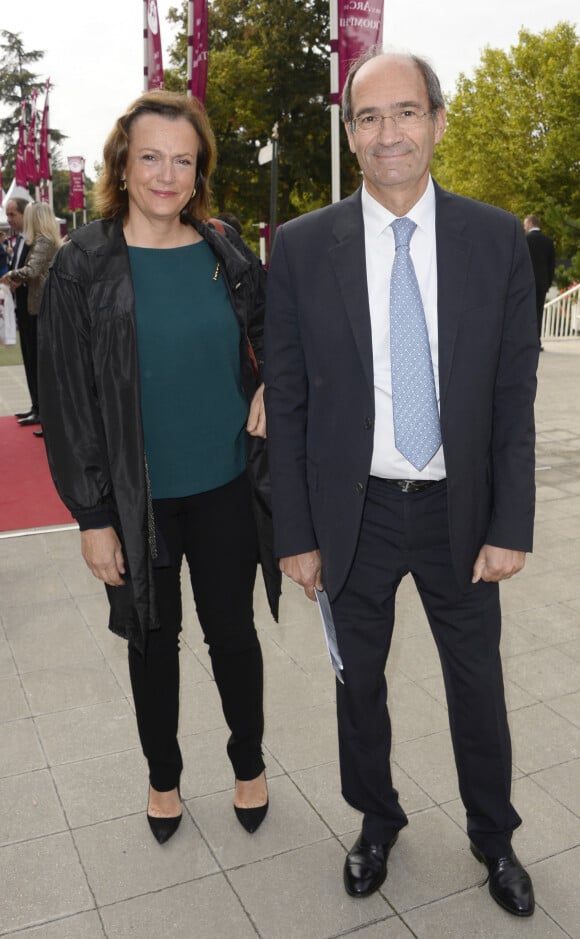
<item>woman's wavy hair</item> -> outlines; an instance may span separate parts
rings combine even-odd
[[[199,139],[199,149],[197,157],[196,193],[182,210],[201,220],[207,220],[211,214],[211,197],[210,180],[216,164],[216,147],[215,138],[205,109],[199,99],[178,93],[162,90],[153,90],[145,93],[133,102],[124,114],[118,118],[104,145],[104,168],[96,184],[96,206],[104,217],[124,217],[128,211],[128,193],[120,188],[126,167],[130,130],[135,119],[144,114],[154,114],[173,120],[184,118],[192,125]]]
[[[30,245],[34,242],[35,238],[39,236],[44,236],[55,244],[60,245],[62,240],[59,225],[53,212],[48,204],[39,202],[37,203],[28,203],[24,211],[23,232],[25,242]]]

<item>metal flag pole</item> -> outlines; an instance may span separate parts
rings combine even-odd
[[[82,202],[83,224],[86,225],[87,221],[86,198],[86,187],[85,166],[85,162],[83,159],[82,180],[82,197],[83,195]]]
[[[270,232],[269,245],[270,249],[269,253],[270,257],[273,249],[277,225],[278,179],[278,143],[279,139],[278,126],[278,121],[273,126],[271,135],[272,147],[271,181],[270,194]]]
[[[192,89],[193,81],[193,44],[194,22],[194,0],[188,0],[187,33],[187,96],[191,97],[193,93]]]
[[[341,196],[340,177],[340,118],[339,91],[339,63],[338,40],[338,0],[329,0],[330,24],[330,103],[331,133],[331,197],[333,203],[340,201]]]
[[[279,125],[277,121],[273,126],[270,139],[268,143],[258,151],[258,161],[259,165],[264,165],[271,162],[269,221],[268,257],[271,257],[277,226],[278,180],[278,159],[279,137]],[[259,234],[262,236],[262,227]]]
[[[144,83],[142,91],[147,92],[148,88],[148,71],[149,73],[148,64],[148,0],[144,0],[143,5],[143,79]]]
[[[51,144],[49,107],[50,79],[49,77],[46,82],[45,91],[45,99],[41,122],[39,172],[40,179],[45,182],[44,191],[46,199],[52,211],[54,210],[53,199],[53,193],[52,170],[50,150]]]

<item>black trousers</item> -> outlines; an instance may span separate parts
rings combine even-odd
[[[21,349],[27,384],[31,400],[31,408],[35,413],[39,413],[38,386],[37,373],[38,369],[37,358],[37,325],[38,317],[30,315],[26,310],[20,311],[17,306],[16,315]]]
[[[129,667],[141,744],[149,765],[150,784],[159,791],[169,791],[178,785],[183,764],[177,737],[179,709],[179,637],[182,615],[180,576],[183,555],[187,559],[197,613],[208,648],[225,718],[231,733],[227,747],[236,778],[244,780],[253,779],[264,770],[261,746],[263,731],[263,672],[262,655],[253,620],[253,593],[257,566],[258,546],[248,481],[245,474],[232,482],[215,490],[183,498],[154,500],[154,508],[161,557],[167,565],[155,568],[155,591],[162,629],[150,631],[145,657],[129,645]]]
[[[342,791],[349,804],[364,813],[363,833],[370,841],[386,843],[408,822],[392,783],[390,766],[391,728],[387,705],[385,668],[393,631],[396,589],[405,574],[412,573],[440,655],[448,705],[450,726],[461,796],[466,809],[468,835],[483,852],[494,857],[508,853],[512,830],[522,822],[510,802],[512,764],[499,649],[501,623],[498,585],[480,582],[464,591],[459,588],[452,569],[448,535],[446,481],[420,492],[406,494],[384,480],[370,478],[359,544],[348,581],[333,605],[338,644],[344,662],[344,685],[337,683],[337,703]]]

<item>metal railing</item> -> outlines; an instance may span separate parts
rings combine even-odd
[[[577,284],[555,298],[547,302],[544,307],[541,340],[563,340],[580,339],[580,284]]]

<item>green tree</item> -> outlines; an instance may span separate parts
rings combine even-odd
[[[578,239],[578,220],[580,216],[580,120],[580,44],[573,26],[563,22],[539,34],[521,29],[518,43],[507,52],[486,47],[472,79],[462,73],[449,103],[447,132],[436,153],[433,172],[444,186],[471,197],[498,205],[521,217],[533,213],[542,218],[543,228],[556,240],[558,256],[572,260],[572,266],[564,278],[580,277],[580,259]]]
[[[4,30],[0,30],[0,55],[3,63],[0,72],[0,107],[8,112],[0,121],[0,145],[3,154],[4,178],[9,179],[13,178],[19,125],[21,117],[21,103],[23,99],[31,99],[33,91],[44,92],[46,81],[40,79],[29,67],[42,59],[44,52],[38,50],[26,51],[20,35]],[[50,127],[53,161],[58,162],[58,144],[65,136],[59,131]]]
[[[214,0],[209,9],[209,64],[206,106],[218,141],[219,164],[214,181],[214,197],[217,211],[228,209],[247,221],[268,220],[271,165],[258,166],[256,149],[267,142],[276,122],[279,130],[279,162],[278,217],[280,221],[330,202],[330,116],[328,106],[329,78],[329,29],[327,0]],[[168,18],[181,27],[170,55],[171,67],[165,74],[165,87],[184,90],[186,79],[186,28],[187,4],[183,3],[180,9],[172,8]],[[345,141],[343,141],[343,185],[348,192],[356,186],[357,175]]]

